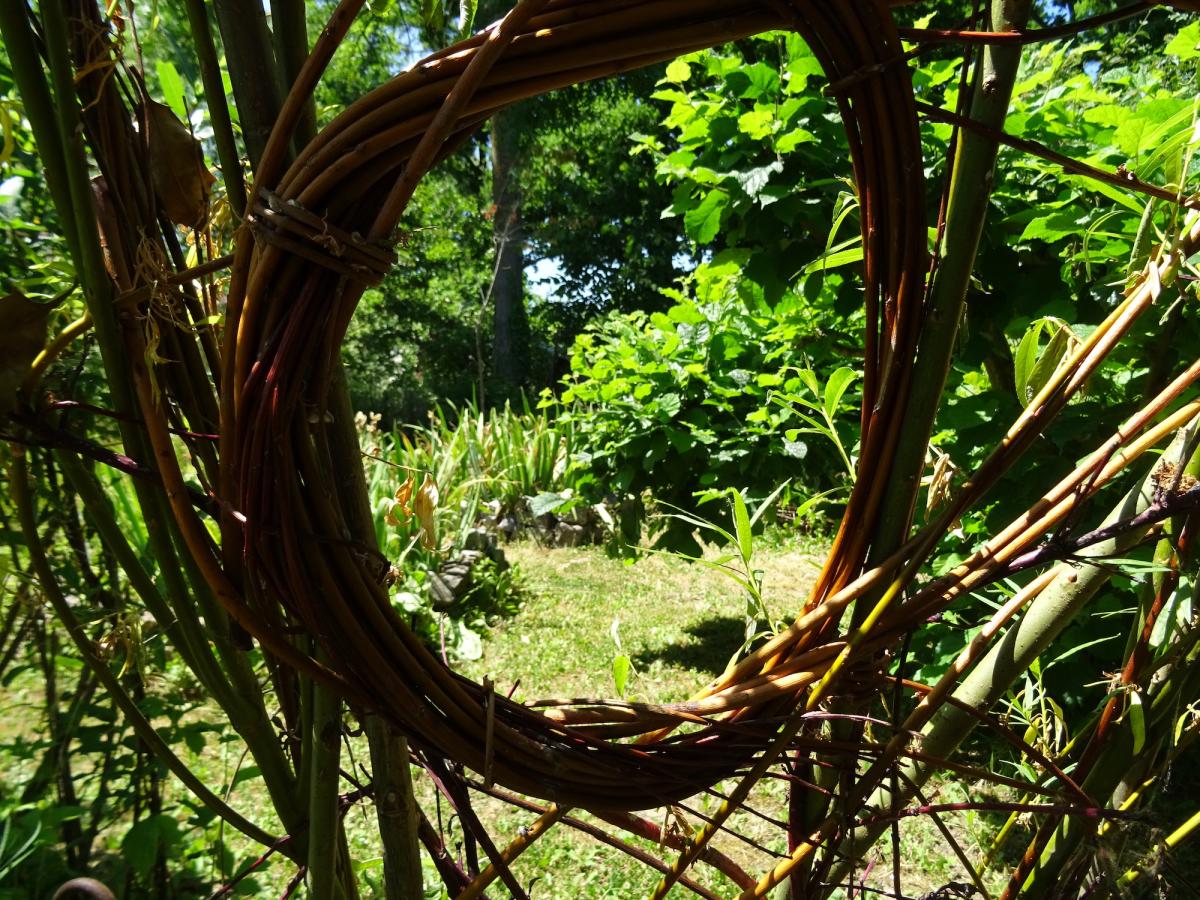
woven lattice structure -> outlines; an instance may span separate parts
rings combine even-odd
[[[386,244],[421,174],[499,108],[538,92],[635,67],[767,29],[796,28],[816,48],[837,91],[863,201],[867,254],[866,297],[869,319],[864,457],[886,451],[904,421],[896,374],[914,351],[927,261],[918,125],[900,42],[886,7],[872,3],[617,3],[523,3],[495,30],[436,55],[355,103],[301,153],[253,215],[254,225],[242,242],[230,304],[223,479],[245,518],[245,568],[256,632],[297,621],[320,641],[347,694],[360,706],[385,713],[415,739],[513,789],[573,805],[635,809],[657,806],[692,794],[729,774],[771,738],[781,714],[838,658],[839,644],[820,640],[815,626],[714,685],[693,703],[662,709],[621,705],[543,713],[512,703],[448,672],[390,607],[378,560],[346,541],[351,513],[330,485],[338,483],[323,433],[325,393],[341,339],[360,294],[390,260]],[[863,550],[848,538],[813,603],[845,584]],[[879,502],[864,481],[851,506],[861,510]],[[631,745],[604,738],[656,731]],[[683,737],[666,734],[682,722],[694,724]]]
[[[942,530],[994,482],[1069,398],[1140,311],[1153,302],[1174,261],[1165,257],[1010,432],[939,522],[882,559],[870,557],[869,537],[885,510],[890,481],[913,477],[894,466],[910,410],[914,365],[933,326],[927,313],[928,254],[921,145],[907,53],[883,0],[769,0],[523,1],[501,23],[426,60],[351,105],[284,169],[281,160],[295,114],[348,24],[355,4],[344,4],[313,52],[260,165],[251,218],[239,241],[229,301],[221,395],[220,494],[237,504],[223,515],[224,561],[210,560],[206,574],[228,610],[273,655],[280,679],[297,668],[337,688],[358,711],[383,714],[429,755],[457,760],[492,783],[566,806],[612,811],[641,809],[675,802],[748,768],[750,785],[787,749],[797,746],[804,716],[833,694],[878,686],[878,659],[915,624],[994,576],[1111,476],[1102,452],[1048,494],[1044,502],[957,570],[899,600]],[[613,74],[770,29],[797,30],[820,58],[845,126],[862,213],[866,331],[859,477],[823,573],[790,627],[684,703],[665,706],[599,701],[529,709],[449,671],[392,610],[384,580],[388,562],[354,537],[366,497],[337,461],[346,459],[330,422],[330,386],[344,333],[363,290],[383,276],[392,260],[389,242],[420,178],[500,108],[545,91]],[[874,606],[848,633],[838,632],[846,606],[864,597]],[[317,639],[321,660],[302,654],[288,638],[299,629]],[[785,865],[758,885],[760,893],[788,873]],[[1151,405],[1133,435],[1163,406]]]

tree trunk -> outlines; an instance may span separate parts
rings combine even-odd
[[[524,303],[523,254],[524,233],[521,212],[521,192],[516,170],[518,164],[520,131],[518,116],[511,110],[504,110],[493,117],[491,125],[491,142],[494,216],[493,221],[493,239],[497,256],[493,287],[494,317],[492,372],[494,385],[493,397],[497,402],[512,399],[526,382],[529,368],[529,326]]]

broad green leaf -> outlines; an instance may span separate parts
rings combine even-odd
[[[733,173],[734,177],[746,195],[752,199],[757,198],[762,189],[766,186],[772,175],[782,171],[783,163],[777,160],[767,165]]]
[[[184,83],[174,64],[167,60],[159,60],[156,64],[156,69],[164,99],[173,112],[181,119],[187,119],[187,112],[184,93]]]
[[[802,128],[794,128],[779,137],[775,143],[776,150],[780,153],[785,154],[791,151],[801,144],[817,141],[817,137],[811,132]]]
[[[1028,223],[1019,238],[1020,242],[1035,239],[1050,243],[1074,236],[1079,232],[1078,211],[1066,209],[1035,218]]]
[[[144,878],[150,873],[160,851],[167,852],[178,840],[178,827],[175,821],[165,814],[158,814],[137,822],[126,832],[121,844],[122,854],[137,874]]]
[[[675,59],[666,67],[665,78],[669,82],[682,84],[690,78],[691,70],[688,63],[680,59]]]
[[[696,243],[703,244],[711,242],[719,231],[722,214],[729,202],[728,196],[723,190],[713,189],[704,198],[699,205],[685,213],[684,219],[687,232]]]
[[[776,120],[773,108],[759,107],[740,116],[738,120],[738,126],[739,130],[755,140],[760,140],[772,133]]]
[[[682,404],[682,400],[679,394],[675,393],[664,393],[658,397],[656,402],[659,410],[665,414],[666,418],[671,419],[675,418],[679,414]]]
[[[1184,61],[1193,59],[1200,55],[1200,21],[1194,21],[1179,31],[1176,35],[1165,47],[1165,53]]]
[[[806,91],[809,78],[818,78],[823,77],[824,73],[819,61],[810,53],[791,60],[787,67],[786,90],[790,93],[802,93]]]
[[[569,498],[557,493],[543,492],[529,499],[530,514],[537,518],[553,512],[569,502]]]

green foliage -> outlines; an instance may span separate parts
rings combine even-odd
[[[406,217],[407,239],[397,248],[399,263],[382,285],[367,292],[351,325],[344,351],[355,408],[381,413],[389,425],[423,419],[438,403],[463,404],[477,397],[481,374],[486,382],[488,359],[478,349],[491,347],[490,316],[481,305],[491,276],[486,260],[490,254],[490,226],[481,215],[483,181],[475,160],[456,157],[450,164],[423,180]]]
[[[738,297],[739,267],[736,258],[723,258],[698,270],[693,280],[694,295],[671,292],[677,303],[665,313],[612,315],[577,338],[561,402],[584,450],[575,458],[586,471],[579,484],[593,497],[651,492],[658,501],[687,510],[695,508],[696,496],[715,497],[730,483],[747,484],[750,496],[762,497],[789,479],[814,492],[844,484],[846,465],[830,452],[829,437],[842,449],[843,441],[831,419],[853,398],[846,395],[854,373],[844,368],[828,375],[832,390],[822,395],[821,378],[808,370],[796,345],[812,336],[802,299],[777,307],[773,315],[750,312]],[[664,537],[668,546],[695,547],[686,529],[673,520]],[[803,438],[814,433],[824,436],[815,453]],[[822,410],[820,422],[809,413]]]
[[[744,616],[744,641],[730,660],[730,665],[760,638],[775,635],[785,624],[769,611],[763,595],[764,571],[755,565],[755,546],[754,531],[765,513],[773,509],[773,503],[787,485],[782,485],[760,502],[752,515],[741,491],[732,487],[721,493],[728,499],[729,517],[733,523],[731,532],[716,522],[683,512],[667,513],[669,517],[694,528],[702,535],[716,537],[719,542],[733,550],[714,558],[703,556],[689,557],[695,562],[721,573],[740,587],[746,599],[746,608]]]
[[[518,414],[509,407],[484,411],[468,405],[461,408],[439,407],[430,414],[427,426],[385,432],[378,430],[378,418],[359,417],[363,442],[375,462],[368,465],[369,490],[379,546],[389,561],[395,601],[427,638],[472,659],[480,653],[479,635],[497,616],[510,613],[519,602],[519,575],[485,559],[471,571],[472,589],[449,610],[451,625],[441,622],[431,593],[432,581],[442,564],[462,549],[482,518],[494,520],[514,510],[519,502],[546,504],[549,497],[558,509],[572,497],[575,472],[570,463],[574,439],[573,425],[527,409]],[[416,497],[423,491],[432,501],[432,519],[423,519]]]
[[[829,163],[843,154],[845,143],[833,102],[809,87],[820,79],[820,66],[805,43],[795,34],[768,34],[729,46],[684,57],[671,64],[653,97],[670,105],[663,122],[667,135],[643,137],[641,147],[656,159],[659,177],[672,188],[672,202],[663,215],[682,218],[688,238],[715,251],[737,248],[753,299],[773,306],[794,288],[802,267],[823,253],[830,231],[829,209],[840,192],[847,190],[848,157],[839,173]]]
[[[658,289],[679,277],[679,264],[688,261],[679,218],[663,218],[661,212],[671,201],[670,187],[655,179],[655,161],[649,155],[632,153],[638,135],[654,130],[659,116],[657,108],[643,100],[663,71],[659,66],[611,79],[583,84],[517,106],[525,132],[525,147],[518,175],[522,182],[524,222],[529,238],[528,259],[553,261],[550,280],[537,291],[548,297],[533,300],[533,313],[564,350],[592,316],[611,310],[659,310],[667,306]]]

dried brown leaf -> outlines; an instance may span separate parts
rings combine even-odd
[[[205,166],[200,144],[169,107],[147,99],[146,110],[151,174],[155,190],[168,218],[176,224],[191,227],[201,225],[207,217],[209,189],[214,179]]]
[[[435,513],[439,500],[438,488],[431,476],[427,473],[421,486],[416,493],[413,502],[413,513],[420,522],[422,544],[426,549],[433,550],[437,548]]]
[[[31,364],[45,345],[50,306],[35,302],[18,293],[12,293],[0,299],[0,416],[8,415],[16,407],[17,391]]]

